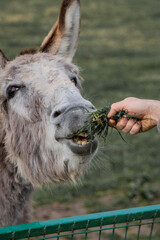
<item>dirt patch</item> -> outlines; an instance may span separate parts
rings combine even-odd
[[[52,204],[40,206],[37,206],[33,208],[33,221],[42,221],[54,219],[69,217],[74,216],[84,215],[89,213],[89,208],[88,210],[85,206],[86,199],[75,199],[73,202],[69,203],[63,203],[53,202]],[[102,203],[103,206],[104,204],[109,206],[112,201],[113,203],[113,199],[112,195],[109,194],[104,197],[99,198],[98,201]]]
[[[87,210],[83,205],[83,201],[81,200],[77,200],[71,203],[61,204],[63,203],[53,203],[49,205],[39,206],[34,208],[33,211],[33,221],[43,221],[48,220],[61,218],[75,216],[88,214]]]

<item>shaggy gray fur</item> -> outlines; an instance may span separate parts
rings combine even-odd
[[[51,31],[42,44],[41,51],[33,54],[24,54],[9,62],[1,50],[0,53],[0,227],[22,223],[30,221],[30,200],[33,186],[41,185],[52,182],[57,182],[69,180],[75,181],[87,168],[97,149],[97,142],[94,149],[88,149],[89,143],[79,146],[74,142],[72,137],[78,129],[82,127],[86,118],[84,112],[93,111],[94,109],[93,105],[81,96],[80,91],[81,85],[77,67],[71,63],[77,44],[80,20],[80,13],[79,0],[63,0],[59,19],[52,31]],[[65,34],[70,37],[65,38]],[[54,53],[60,53],[55,56]]]
[[[0,226],[2,227],[15,224],[28,222],[30,218],[30,213],[31,209],[30,205],[30,201],[27,201],[30,199],[32,190],[32,185],[24,180],[17,172],[17,169],[10,161],[7,156],[4,142],[5,138],[5,133],[3,128],[2,117],[0,120],[0,158],[1,156],[0,163]]]
[[[0,113],[0,227],[28,222],[30,217],[30,201],[33,184],[34,186],[50,182],[57,182],[71,180],[74,173],[74,178],[79,177],[89,164],[88,160],[90,156],[83,157],[83,161],[76,163],[76,156],[73,155],[72,159],[68,159],[67,154],[61,165],[59,165],[59,158],[55,154],[55,150],[54,146],[48,147],[46,140],[47,136],[46,129],[48,126],[54,103],[55,96],[49,101],[49,105],[45,105],[46,96],[44,96],[42,87],[41,92],[34,89],[34,84],[25,82],[23,78],[27,73],[29,64],[33,64],[43,59],[43,61],[52,62],[63,72],[67,75],[73,73],[77,74],[77,69],[74,65],[67,63],[63,60],[46,53],[36,53],[38,54],[20,56],[12,62],[7,65],[0,75],[0,81],[2,85],[0,97],[1,112]],[[84,120],[82,110],[77,110],[73,114],[66,112],[64,121],[62,116],[58,120],[61,127],[56,129],[59,135],[71,134],[73,130],[82,126]],[[68,79],[70,87],[66,93],[73,105],[77,107],[84,106],[89,109],[93,107],[89,102],[82,98],[78,90],[74,91],[73,85]],[[15,80],[19,84],[26,84],[25,88],[19,91],[15,98],[11,101],[7,99],[6,93],[6,89],[9,84],[14,84]],[[19,114],[13,107],[18,103],[27,113],[27,118]],[[54,84],[57,72],[48,81],[48,87]],[[69,166],[72,162],[78,166],[73,170]],[[30,75],[35,76],[34,68]],[[61,148],[61,154],[63,151],[63,144]],[[55,90],[56,94],[58,94],[58,90]],[[62,92],[63,88],[59,91]]]

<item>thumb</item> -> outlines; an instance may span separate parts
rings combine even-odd
[[[118,102],[113,104],[112,103],[110,111],[107,116],[109,118],[110,118],[115,115],[115,114],[123,109],[123,105],[122,102]]]

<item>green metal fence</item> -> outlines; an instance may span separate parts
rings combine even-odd
[[[35,239],[39,240],[50,239],[55,239],[59,240],[64,239],[70,239],[81,240],[85,239],[96,240],[112,239],[117,240],[126,239],[130,240],[141,239],[145,239],[160,240],[160,205],[153,205],[155,206],[150,206],[123,210],[113,211],[87,215],[46,221],[27,224],[7,227],[0,229],[0,240],[5,240],[28,239],[28,240]]]

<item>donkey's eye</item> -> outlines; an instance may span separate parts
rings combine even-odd
[[[71,80],[75,85],[76,87],[78,84],[78,80],[76,76],[73,76],[70,78]]]
[[[7,98],[9,99],[13,98],[18,91],[23,87],[25,86],[17,85],[13,85],[8,87],[6,92],[7,94]]]

